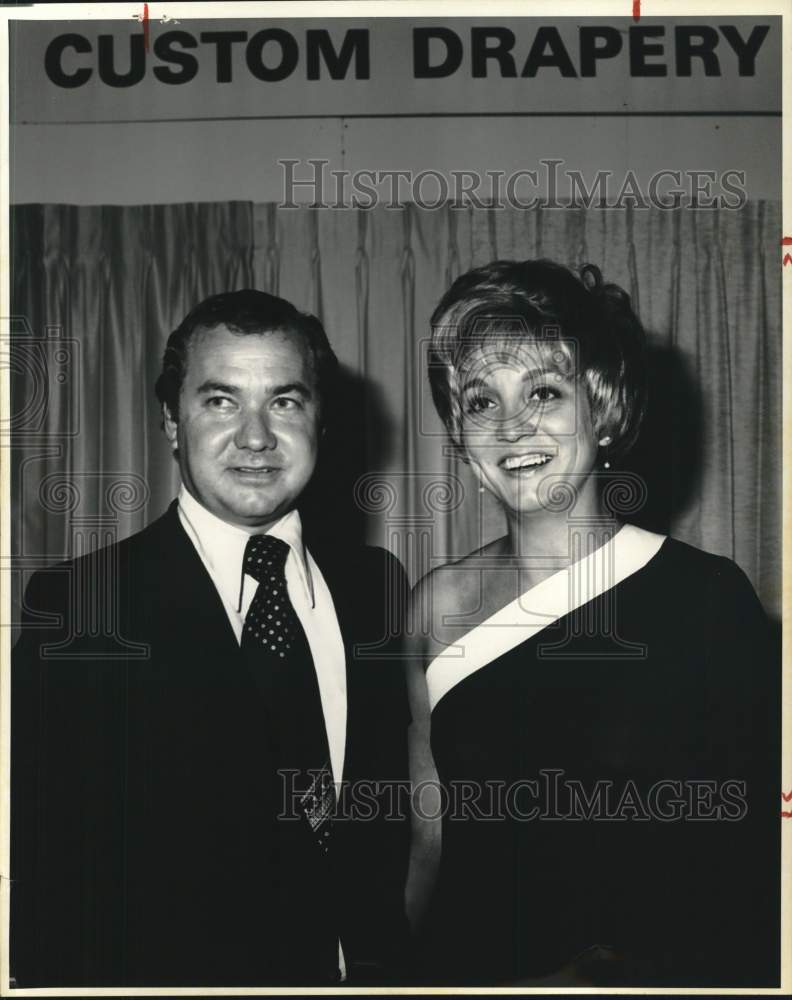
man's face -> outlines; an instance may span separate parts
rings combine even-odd
[[[228,523],[249,529],[266,527],[293,508],[315,469],[320,431],[320,406],[311,352],[303,336],[278,332],[238,334],[223,326],[195,331],[188,345],[186,372],[180,395],[178,421],[165,409],[165,431],[177,455],[185,487],[204,507]]]

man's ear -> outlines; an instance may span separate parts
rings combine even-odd
[[[178,422],[173,416],[167,403],[162,403],[162,412],[163,428],[172,450],[175,451],[178,445],[177,440]]]

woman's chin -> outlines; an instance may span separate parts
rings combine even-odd
[[[493,496],[505,507],[516,512],[528,512],[540,509],[541,505],[539,499],[538,486],[541,480],[535,476],[518,475],[502,473],[496,477],[492,476],[489,482],[483,484],[485,490]]]
[[[524,489],[517,491],[499,492],[496,497],[505,510],[517,515],[529,515],[538,513],[545,509],[534,491],[530,492]]]

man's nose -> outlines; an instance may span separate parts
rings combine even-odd
[[[258,451],[274,449],[277,445],[277,439],[271,428],[268,416],[265,411],[255,409],[245,413],[238,427],[235,437],[235,444],[238,449],[243,450]]]

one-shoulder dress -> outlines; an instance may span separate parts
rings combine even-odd
[[[551,975],[572,963],[593,985],[772,986],[779,982],[780,844],[780,671],[769,642],[767,621],[750,583],[733,562],[627,524],[595,553],[554,574],[460,638],[429,664],[426,675],[432,713],[432,747],[443,791],[442,861],[421,944],[424,980],[449,985],[509,985]]]

